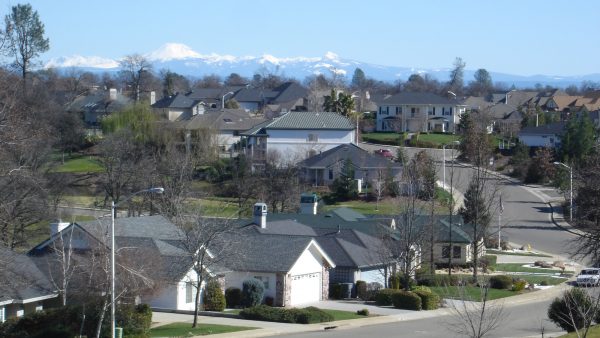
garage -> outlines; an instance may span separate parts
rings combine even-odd
[[[295,306],[308,303],[320,301],[321,299],[321,282],[322,284],[321,272],[316,272],[314,273],[300,274],[291,276],[291,306]]]

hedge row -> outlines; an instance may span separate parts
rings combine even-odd
[[[392,301],[395,308],[402,309],[420,311],[422,308],[422,301],[420,297],[415,293],[408,291],[399,290],[398,292],[392,295]]]
[[[245,319],[277,322],[294,323],[307,324],[334,321],[334,316],[315,307],[309,307],[300,309],[296,308],[287,309],[285,308],[277,308],[264,305],[260,305],[254,307],[248,308],[241,311],[239,315]]]

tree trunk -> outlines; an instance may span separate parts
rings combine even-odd
[[[197,279],[197,283],[196,288],[197,292],[195,298],[195,302],[194,317],[193,321],[192,328],[196,328],[198,324],[198,318],[200,307],[200,299],[202,288],[202,283],[203,281],[202,274],[199,274]]]
[[[102,309],[98,322],[96,330],[96,338],[100,338],[101,333],[102,325],[108,306],[109,305],[107,300],[105,299],[103,302]],[[111,323],[111,329],[109,330],[112,330],[112,325]],[[112,333],[110,336],[112,337]]]

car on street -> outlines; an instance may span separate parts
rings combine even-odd
[[[375,151],[375,154],[382,156],[389,159],[393,158],[393,154],[390,150],[381,148]]]
[[[600,285],[600,268],[585,268],[581,270],[576,279],[576,284],[579,286],[596,286]]]

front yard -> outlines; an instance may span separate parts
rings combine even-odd
[[[200,323],[197,328],[192,328],[190,323],[185,323],[179,322],[156,327],[150,330],[150,337],[190,337],[202,335],[207,335],[233,332],[257,329],[253,327],[233,326]]]

